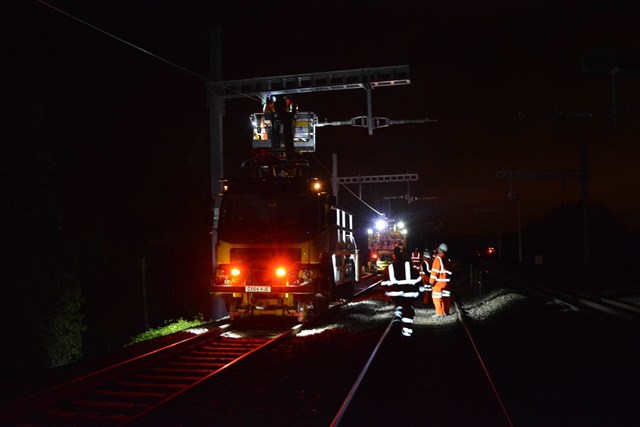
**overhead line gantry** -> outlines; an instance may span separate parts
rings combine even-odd
[[[264,100],[269,95],[280,95],[356,89],[364,89],[367,93],[367,101],[368,113],[366,119],[366,124],[371,135],[377,119],[372,116],[371,91],[375,88],[400,86],[410,84],[409,73],[409,67],[405,65],[384,67],[353,69],[336,71],[244,79],[240,80],[218,81],[211,81],[206,84],[210,114],[210,174],[211,194],[214,201],[213,212],[212,243],[214,248],[217,241],[217,226],[221,200],[223,172],[223,118],[225,110],[225,101],[229,99],[248,98],[255,97]],[[213,265],[217,264],[214,254],[213,256]]]

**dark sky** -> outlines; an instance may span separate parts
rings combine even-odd
[[[432,117],[438,123],[399,125],[375,131],[372,137],[362,128],[332,127],[318,129],[317,153],[309,158],[321,177],[331,165],[331,153],[338,152],[339,176],[419,173],[419,181],[411,184],[410,195],[435,198],[411,204],[384,200],[407,192],[406,185],[370,186],[363,190],[367,204],[398,216],[410,209],[427,216],[437,214],[451,231],[470,232],[485,227],[514,228],[514,213],[479,215],[480,211],[513,211],[515,205],[507,199],[508,181],[495,178],[498,170],[548,171],[579,170],[581,144],[586,144],[590,166],[589,198],[606,206],[629,231],[640,231],[638,185],[640,150],[640,73],[624,72],[618,75],[618,102],[621,114],[614,129],[611,112],[612,79],[605,73],[583,71],[582,54],[613,49],[638,52],[640,37],[632,2],[539,0],[506,1],[410,0],[357,2],[133,1],[123,2],[50,0],[52,7],[29,0],[5,31],[10,31],[7,61],[16,95],[41,106],[44,123],[41,134],[57,168],[57,176],[68,210],[81,217],[79,206],[92,199],[98,211],[125,216],[120,199],[124,193],[137,195],[126,199],[128,209],[165,211],[168,217],[185,206],[194,182],[207,187],[208,124],[204,78],[209,77],[209,29],[216,24],[221,28],[223,77],[227,80],[408,64],[412,85],[373,90],[373,115],[399,120]],[[525,219],[540,219],[563,202],[580,202],[580,181],[541,179],[514,182]],[[366,114],[365,91],[338,91],[298,96],[299,110],[315,112],[322,120],[338,121]],[[225,170],[236,169],[249,145],[248,116],[261,108],[254,100],[227,101],[225,121]],[[181,193],[169,207],[158,204],[156,200]],[[591,113],[587,118],[571,113]]]

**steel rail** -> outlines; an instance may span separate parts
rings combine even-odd
[[[393,325],[393,319],[388,325],[375,347],[357,378],[332,421],[330,425],[332,427],[337,427],[340,423],[349,406],[360,386],[374,360],[378,357],[378,353],[389,335]]]
[[[216,355],[214,346],[201,350],[209,342],[213,343],[231,325],[223,325],[207,333],[192,337],[91,373],[6,404],[0,410],[2,425],[23,425],[25,419],[36,417],[50,418],[49,413],[76,420],[83,412],[71,409],[57,410],[55,406],[87,393],[91,393],[109,385],[124,384],[126,389],[119,391],[105,391],[104,395],[113,397],[142,396],[150,401],[138,404],[131,403],[121,404],[88,400],[78,400],[79,406],[100,407],[105,413],[90,413],[86,415],[89,419],[106,421],[112,425],[126,425],[135,420],[164,405],[195,386],[229,369],[262,350],[274,344],[297,334],[300,325],[280,333],[274,337],[253,337],[253,341],[241,344],[231,351],[225,349]],[[176,367],[158,368],[167,374],[139,375],[148,379],[149,384],[155,384],[154,381],[168,389],[162,392],[136,392],[131,390],[140,385],[139,381],[117,382],[127,375],[134,375],[161,363],[187,356],[196,351],[207,354],[192,356],[197,361],[184,363],[175,360]],[[114,409],[119,407],[132,413],[114,413]],[[172,378],[171,384],[159,383]],[[215,363],[207,360],[202,359],[215,359]]]
[[[467,325],[466,316],[464,311],[458,303],[457,300],[452,297],[452,301],[455,307],[458,320],[462,326],[473,348],[475,354],[490,385],[495,397],[498,402],[504,416],[510,427],[514,425],[508,411],[497,389],[490,373],[479,351],[472,334]]]

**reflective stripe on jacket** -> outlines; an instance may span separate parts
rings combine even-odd
[[[429,282],[433,285],[438,285],[441,287],[448,286],[452,273],[450,270],[450,261],[442,255],[440,253],[434,260],[431,271]]]
[[[404,277],[400,279],[397,278],[395,273],[394,266],[395,263],[390,264],[387,268],[388,276],[387,280],[383,280],[381,283],[382,286],[390,286],[389,290],[385,292],[385,295],[393,297],[417,298],[419,295],[418,283],[422,280],[407,260],[404,264]]]
[[[420,274],[422,278],[422,282],[424,286],[424,290],[426,291],[430,291],[432,290],[432,286],[429,282],[431,271],[431,269],[429,263],[430,259],[423,259],[421,266]]]
[[[419,251],[413,251],[411,254],[411,262],[412,266],[418,270],[420,269],[420,267],[421,255]]]

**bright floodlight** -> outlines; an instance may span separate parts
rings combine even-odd
[[[371,235],[372,233],[373,235],[373,231],[370,227],[368,230],[367,228],[367,234]]]
[[[377,220],[375,226],[377,230],[382,230],[385,228],[386,224],[386,223],[384,220],[380,219],[381,220]]]
[[[403,222],[401,221],[399,222],[398,222],[397,226],[399,229],[403,229],[405,226]]]

